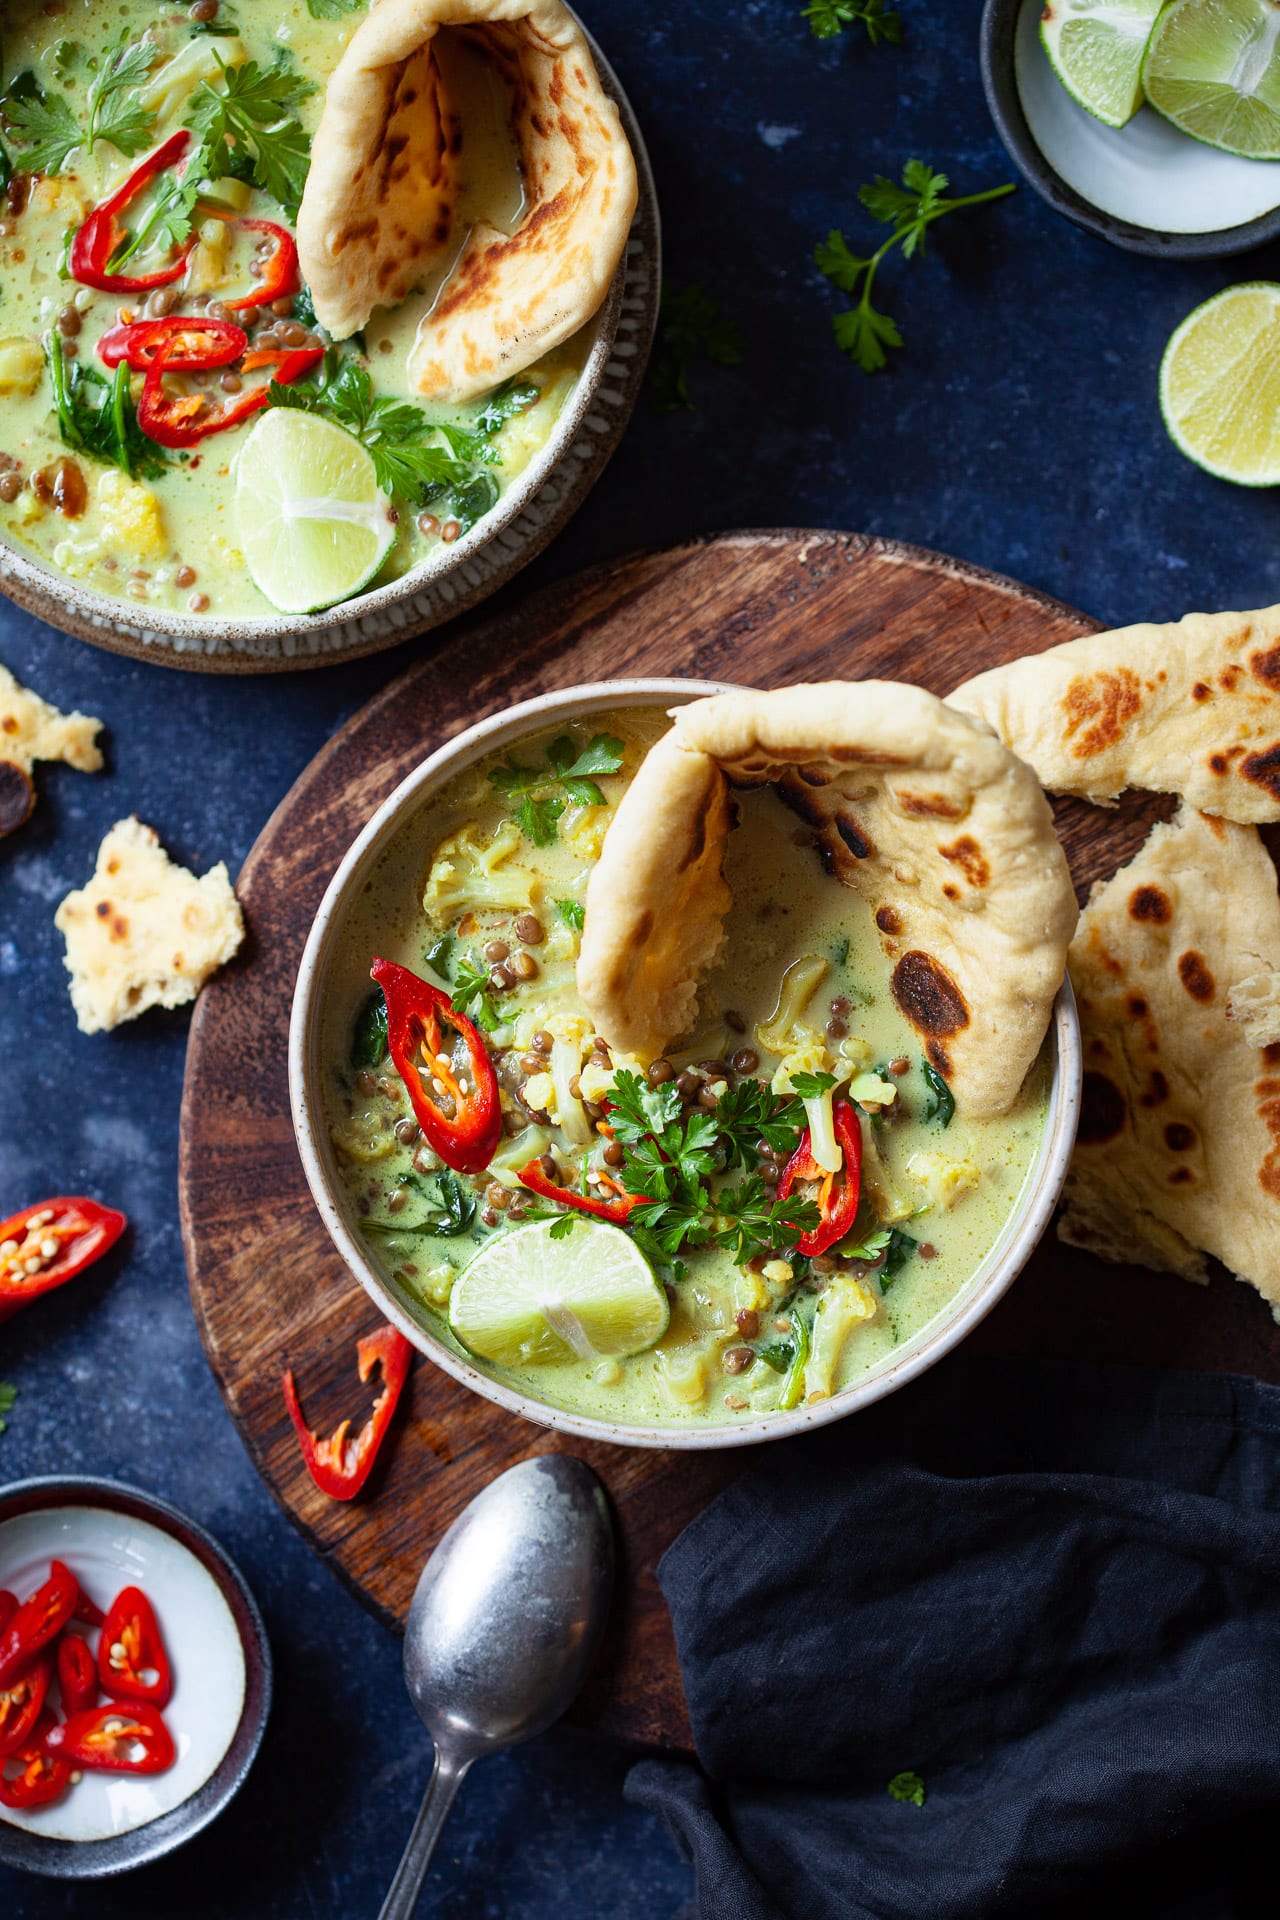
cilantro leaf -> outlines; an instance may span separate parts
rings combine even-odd
[[[657,340],[648,375],[651,398],[659,411],[670,412],[693,409],[688,384],[689,368],[701,358],[726,367],[739,365],[743,356],[743,339],[736,325],[721,314],[719,303],[697,284],[678,289],[663,286]]]
[[[23,169],[31,173],[56,174],[62,170],[70,153],[83,142],[83,135],[67,101],[59,93],[47,97],[31,75],[22,75],[9,91],[0,112],[5,130],[18,148]],[[19,93],[19,88],[26,79],[32,83],[29,88]]]
[[[569,898],[555,900],[557,911],[564,925],[572,931],[582,932],[585,921],[585,908],[583,902]]]
[[[834,229],[815,247],[813,259],[820,273],[857,304],[833,317],[833,332],[838,348],[869,374],[886,366],[889,351],[904,344],[896,322],[873,305],[872,292],[878,268],[887,254],[898,245],[906,259],[925,252],[927,230],[936,220],[961,209],[989,202],[1015,191],[1013,183],[957,199],[945,198],[948,175],[934,171],[924,162],[913,158],[904,165],[901,185],[881,176],[859,189],[859,202],[876,220],[892,226],[893,232],[869,258],[854,254],[841,231]]]
[[[0,1382],[0,1435],[7,1430],[7,1420],[3,1417],[11,1412],[18,1396],[18,1389],[9,1382]]]
[[[135,90],[147,80],[156,56],[155,46],[143,41],[131,42],[127,29],[104,57],[87,93],[88,123],[84,149],[89,153],[100,138],[108,141],[129,158],[149,147],[157,113],[142,106]]]
[[[796,1094],[802,1100],[816,1098],[833,1089],[837,1084],[837,1076],[827,1073],[796,1072],[790,1076]]]
[[[954,1096],[947,1082],[927,1060],[922,1060],[922,1071],[931,1095],[923,1116],[926,1121],[937,1120],[944,1131],[949,1126],[955,1112]]]
[[[915,1805],[921,1807],[925,1804],[926,1794],[925,1784],[922,1777],[915,1771],[906,1770],[898,1773],[888,1782],[886,1790],[889,1796],[896,1801]]]
[[[222,76],[216,86],[204,80],[194,94],[188,124],[204,144],[210,167],[216,163],[220,173],[247,173],[254,184],[277,200],[292,220],[296,218],[310,162],[310,142],[296,115],[296,109],[315,88],[281,66],[264,68],[252,60],[241,66],[222,66]],[[219,149],[228,149],[225,159]]]
[[[364,0],[307,0],[307,9],[312,18],[319,20],[337,20],[342,18],[364,4]]]
[[[557,824],[565,808],[566,802],[548,797],[539,798],[526,794],[521,799],[515,813],[522,833],[535,847],[547,847],[557,840]]]
[[[888,8],[888,0],[811,0],[802,11],[815,38],[828,39],[838,36],[846,27],[858,23],[862,24],[872,45],[878,44],[880,40],[896,44],[902,41],[902,24],[899,16]]]
[[[617,772],[623,764],[624,742],[613,736],[602,734],[594,736],[580,753],[571,735],[558,736],[549,746],[545,765],[529,766],[510,758],[489,772],[489,780],[496,789],[508,797],[521,796],[515,814],[523,832],[537,847],[552,844],[557,836],[557,824],[566,806],[606,805],[605,796],[590,774]],[[546,788],[559,786],[565,799],[545,797]]]

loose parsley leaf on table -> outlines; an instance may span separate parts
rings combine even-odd
[[[663,287],[657,341],[648,376],[651,398],[659,411],[672,412],[694,408],[688,385],[688,372],[695,361],[704,359],[723,366],[737,366],[743,358],[743,338],[734,323],[721,315],[719,303],[697,284],[677,290]]]
[[[937,1120],[944,1131],[950,1124],[955,1112],[955,1098],[947,1082],[927,1060],[922,1060],[923,1074],[931,1094],[923,1116],[926,1121]]]
[[[9,1382],[0,1382],[0,1435],[7,1430],[7,1422],[4,1416],[11,1412],[18,1396],[18,1389]]]
[[[620,771],[625,751],[622,739],[599,733],[581,751],[571,735],[558,736],[549,747],[545,764],[529,767],[509,757],[504,764],[489,771],[490,783],[502,794],[515,802],[516,818],[523,834],[537,847],[549,846],[556,840],[559,820],[567,806],[606,805],[604,794],[592,776]],[[563,798],[547,789],[558,789]]]
[[[900,17],[888,8],[888,0],[811,0],[802,11],[815,38],[828,39],[839,35],[845,27],[858,23],[862,23],[872,46],[882,40],[896,44],[901,43],[903,30]]]
[[[933,171],[926,163],[913,159],[905,164],[901,186],[881,176],[859,190],[859,201],[875,219],[894,228],[890,236],[870,257],[854,254],[841,231],[834,228],[814,250],[814,261],[822,274],[857,303],[832,318],[837,346],[869,374],[879,371],[887,364],[887,350],[904,344],[895,320],[875,308],[871,297],[877,271],[885,256],[899,244],[906,259],[925,251],[927,230],[937,220],[962,209],[1004,197],[1015,190],[1013,182],[962,198],[944,198],[949,176]]]
[[[925,1804],[926,1793],[925,1784],[922,1778],[917,1772],[908,1770],[897,1774],[888,1782],[886,1790],[889,1796],[896,1801],[921,1806]]]

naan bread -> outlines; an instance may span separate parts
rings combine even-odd
[[[1280,607],[1252,613],[1192,614],[1170,625],[1142,624],[1065,643],[977,676],[948,695],[948,702],[986,721],[1012,749],[1031,764],[1047,789],[1106,804],[1127,788],[1176,793],[1193,807],[1245,824],[1280,820]]]
[[[31,691],[23,687],[8,669],[0,664],[0,835],[14,830],[27,819],[35,802],[31,776],[36,761],[60,760],[81,771],[96,772],[103,766],[102,754],[95,741],[103,723],[77,711],[66,715]]]
[[[85,888],[69,892],[58,908],[54,923],[64,935],[71,996],[80,1029],[87,1033],[111,1029],[155,1005],[171,1008],[192,1000],[206,979],[237,952],[245,933],[240,909],[223,862],[200,878],[170,861],[153,830],[132,817],[116,823],[101,844],[93,877]]]
[[[719,951],[730,895],[720,872],[730,824],[730,787],[772,784],[812,829],[827,870],[870,900],[892,970],[893,996],[966,1111],[978,1118],[1002,1114],[1012,1105],[1043,1040],[1076,918],[1076,900],[1046,800],[1031,771],[982,727],[918,688],[891,682],[841,683],[718,695],[675,710],[672,730],[652,749],[620,805],[589,883],[578,971],[579,992],[605,1038],[622,1051],[651,1059],[693,1024],[699,982]]]
[[[380,0],[353,36],[329,81],[297,225],[301,271],[312,293],[317,319],[339,340],[364,327],[375,307],[394,306],[453,255],[465,236],[455,231],[458,171],[465,162],[466,132],[449,105],[431,43],[440,28],[457,28],[482,45],[511,91],[512,133],[524,180],[525,210],[513,235],[482,224],[473,229],[408,358],[412,390],[433,401],[466,402],[519,372],[577,331],[601,306],[624,251],[637,196],[636,169],[616,106],[603,92],[585,35],[561,0]]]
[[[1130,1261],[1197,1281],[1207,1279],[1205,1251],[1258,1288],[1280,1317],[1280,915],[1276,872],[1256,830],[1184,809],[1173,822],[1156,826],[1138,856],[1110,881],[1095,888],[1070,950],[1069,967],[1081,1016],[1085,1073],[1083,1115],[1058,1232],[1063,1239],[1114,1262]]]

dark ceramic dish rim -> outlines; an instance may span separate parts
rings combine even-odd
[[[240,1571],[217,1541],[201,1526],[161,1497],[104,1477],[36,1476],[0,1488],[0,1524],[21,1514],[72,1506],[94,1506],[153,1523],[191,1552],[212,1577],[231,1610],[245,1656],[245,1700],[237,1730],[218,1767],[193,1795],[161,1817],[129,1832],[96,1841],[68,1841],[35,1834],[0,1820],[0,1864],[58,1879],[73,1880],[105,1878],[157,1860],[201,1833],[228,1805],[243,1784],[259,1749],[272,1702],[272,1658],[260,1610]]]
[[[1018,91],[1015,67],[1015,35],[1024,0],[985,0],[980,33],[981,74],[989,110],[1003,144],[1025,180],[1057,213],[1122,249],[1154,257],[1177,259],[1214,259],[1244,253],[1280,236],[1280,204],[1272,211],[1244,224],[1208,233],[1170,234],[1130,223],[1101,210],[1082,197],[1047,161],[1030,131]]]

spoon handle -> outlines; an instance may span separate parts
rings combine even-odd
[[[418,1815],[378,1920],[411,1920],[433,1851],[460,1785],[471,1764],[470,1760],[459,1763],[437,1749],[433,1771]]]

